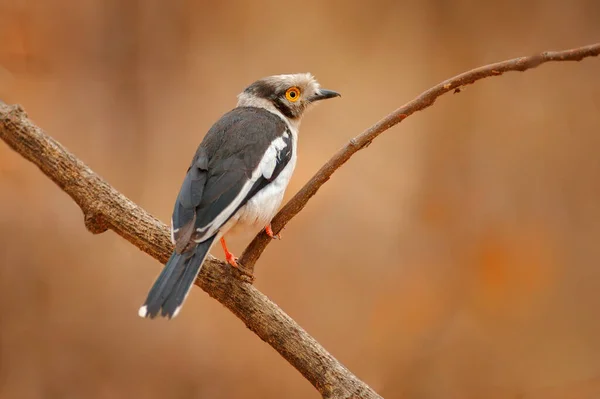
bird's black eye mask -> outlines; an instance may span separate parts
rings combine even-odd
[[[271,100],[278,95],[282,94],[285,92],[279,93],[275,92],[272,86],[262,81],[255,82],[246,89],[245,92],[260,98]]]
[[[288,118],[293,119],[297,117],[301,111],[296,107],[290,104],[285,98],[285,92],[283,96],[278,96],[271,100],[274,105],[282,114]]]
[[[275,90],[273,86],[261,81],[257,81],[248,87],[245,91],[249,94],[259,98],[263,98],[269,100],[282,114],[288,118],[293,119],[298,117],[302,111],[299,107],[295,107],[291,104],[300,98],[300,91],[297,87]]]

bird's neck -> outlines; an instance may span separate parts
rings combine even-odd
[[[266,99],[253,96],[247,94],[247,93],[243,93],[238,96],[238,100],[237,107],[248,107],[261,108],[266,110],[276,115],[282,119],[290,128],[294,133],[298,133],[301,118],[289,118],[282,114],[275,106],[272,102]]]

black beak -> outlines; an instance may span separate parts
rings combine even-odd
[[[336,97],[340,97],[341,95],[337,92],[325,89],[319,89],[319,91],[312,97],[311,101],[317,101]]]

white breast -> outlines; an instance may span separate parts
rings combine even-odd
[[[285,191],[295,168],[297,157],[297,130],[291,127],[292,137],[292,151],[291,158],[288,163],[276,178],[253,196],[245,205],[241,207],[231,219],[220,230],[220,234],[230,233],[234,233],[239,230],[251,230],[254,232],[258,232],[270,222],[277,212],[283,199]],[[274,165],[271,164],[269,157],[265,163],[265,168],[264,173],[265,177],[270,177],[273,171]],[[283,140],[279,139],[274,142],[273,147],[280,146]]]

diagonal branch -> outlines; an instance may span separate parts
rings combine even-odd
[[[31,122],[20,106],[8,106],[0,103],[0,137],[14,150],[37,166],[78,204],[83,211],[86,228],[96,234],[111,229],[140,249],[163,263],[167,261],[173,248],[167,226],[117,191],[82,162]],[[240,274],[223,261],[210,257],[205,262],[196,284],[226,307],[245,323],[247,327],[275,349],[305,377],[325,398],[338,399],[356,398],[365,399],[382,399],[374,391],[341,364],[291,318],[251,284],[240,279]]]
[[[20,106],[7,106],[0,103],[0,137],[12,148],[37,166],[78,204],[83,211],[86,228],[96,234],[111,229],[143,251],[164,263],[169,257],[172,247],[166,226],[113,188],[78,159],[31,122]],[[224,305],[244,322],[246,326],[276,350],[306,378],[325,398],[338,399],[360,398],[365,399],[381,398],[374,391],[350,372],[275,304],[223,262],[210,257],[205,262],[196,284]],[[274,232],[278,233],[289,220],[302,210],[308,201],[339,167],[355,153],[370,144],[375,138],[413,113],[431,106],[437,98],[446,93],[490,76],[497,76],[509,71],[524,71],[551,61],[577,61],[600,54],[600,44],[558,52],[548,52],[530,57],[523,57],[477,68],[440,83],[389,115],[353,139],[329,160],[277,215],[272,224]],[[240,262],[251,270],[270,240],[263,232],[255,238],[244,252]]]
[[[366,147],[379,135],[402,121],[414,113],[429,107],[442,95],[451,91],[460,92],[460,88],[473,83],[484,78],[501,75],[506,72],[515,71],[523,72],[548,62],[555,61],[580,61],[585,58],[600,55],[600,43],[558,52],[547,52],[527,57],[522,57],[491,64],[477,68],[448,79],[429,89],[382,119],[359,135],[353,138],[329,160],[279,212],[272,221],[272,229],[275,234],[279,233],[286,224],[303,209],[312,196],[330,179],[334,172],[350,159],[358,151]],[[263,231],[257,235],[245,250],[240,258],[240,263],[248,270],[252,272],[255,264],[271,240]]]

